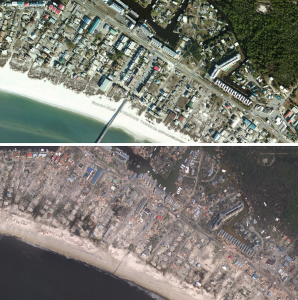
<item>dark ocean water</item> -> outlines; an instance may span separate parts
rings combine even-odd
[[[35,247],[13,237],[0,235],[0,299],[3,300],[142,300],[163,299],[158,296],[155,296],[133,284],[121,279],[114,277],[107,273],[86,264],[40,248]]]

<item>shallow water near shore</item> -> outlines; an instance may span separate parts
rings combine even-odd
[[[25,97],[0,91],[0,143],[10,143],[14,142],[21,143],[57,143],[61,142],[66,143],[94,143],[105,125],[90,118],[47,105],[38,102]],[[137,140],[132,136],[120,129],[110,128],[102,141],[104,143],[122,143],[145,142]]]
[[[80,300],[84,299],[93,300],[97,300],[101,299],[106,300],[142,300],[163,299],[148,291],[141,289],[136,285],[120,279],[89,265],[47,250],[39,248],[10,236],[0,235],[0,289],[1,299],[20,300],[18,299],[31,300],[39,299],[48,300]]]

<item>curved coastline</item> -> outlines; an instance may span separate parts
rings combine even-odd
[[[0,234],[13,236],[21,239],[21,240],[54,252],[64,256],[70,258],[86,263],[117,277],[133,283],[166,299],[177,300],[209,300],[213,299],[210,295],[202,294],[198,294],[194,288],[181,282],[171,275],[165,276],[139,259],[136,255],[127,250],[117,249],[109,245],[109,252],[103,249],[95,248],[91,241],[86,239],[73,236],[69,231],[38,224],[22,216],[11,215],[8,211],[1,210],[0,221]]]
[[[87,97],[83,92],[79,94],[60,85],[54,85],[47,80],[34,80],[29,78],[26,73],[22,73],[14,71],[10,68],[9,62],[2,68],[0,68],[0,90],[5,92],[23,96],[38,102],[78,114],[82,115],[105,124],[110,120],[115,110],[119,107],[119,103],[111,101],[105,96],[93,96]],[[191,142],[190,138],[178,132],[171,131],[163,124],[150,124],[146,119],[144,115],[139,116],[127,103],[121,112],[112,124],[111,128],[121,129],[139,141],[145,141],[165,143]],[[91,144],[96,141],[90,141]]]

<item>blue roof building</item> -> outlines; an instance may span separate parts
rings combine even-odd
[[[253,123],[251,123],[250,126],[251,129],[255,130],[256,129],[256,125]]]
[[[285,251],[284,250],[282,247],[278,246],[277,247],[280,251],[281,252]]]
[[[219,140],[220,136],[221,135],[217,132],[216,132],[213,137],[214,142],[215,141]]]
[[[275,95],[275,97],[279,100],[283,99],[278,95]]]
[[[252,124],[251,121],[244,117],[243,119],[245,124],[249,125],[248,126]]]
[[[93,170],[90,166],[87,171],[87,173],[92,173]]]
[[[102,169],[99,169],[95,175],[92,180],[92,184],[94,185],[97,181],[103,171]]]
[[[257,279],[259,278],[259,275],[258,277],[255,273],[252,277],[252,278]]]
[[[83,20],[87,25],[90,24],[91,20],[85,15],[83,18]]]
[[[91,34],[93,34],[94,31],[100,22],[100,19],[97,17],[95,17],[92,24],[89,29],[88,32]]]

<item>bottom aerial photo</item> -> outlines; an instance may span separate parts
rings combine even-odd
[[[29,146],[0,146],[0,299],[19,300],[83,300],[132,300],[167,299],[171,300],[264,299],[298,299],[298,186],[297,182],[298,162],[298,147],[256,147],[118,146]]]

